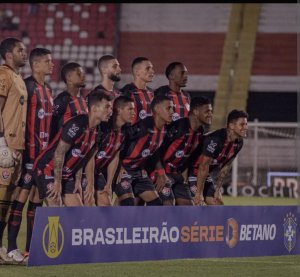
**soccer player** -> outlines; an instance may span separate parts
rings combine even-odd
[[[99,125],[103,134],[99,146],[98,151],[95,157],[95,190],[96,206],[112,206],[112,184],[119,162],[119,154],[121,146],[124,144],[125,134],[125,129],[131,122],[134,116],[134,103],[131,98],[124,96],[120,96],[114,99],[112,118],[111,116],[109,122],[103,122]],[[89,194],[90,198],[94,195],[92,190]]]
[[[221,189],[224,179],[230,171],[232,162],[243,146],[243,138],[245,138],[247,134],[247,125],[248,115],[245,111],[233,109],[228,115],[226,128],[222,128],[206,134],[203,141],[202,152],[193,167],[193,175],[197,177],[197,186],[194,190],[194,201],[196,205],[203,205],[204,201],[208,205],[223,205],[221,193]]]
[[[66,85],[66,90],[60,93],[55,97],[53,107],[53,114],[52,119],[50,140],[52,140],[59,131],[60,127],[70,118],[81,114],[87,114],[87,104],[85,99],[81,94],[81,89],[86,86],[85,79],[85,72],[81,65],[75,62],[71,62],[64,65],[61,69],[61,78]]]
[[[21,175],[22,156],[25,148],[25,133],[27,106],[27,92],[25,84],[19,72],[19,70],[27,63],[27,55],[25,46],[18,38],[7,38],[1,41],[0,48],[0,53],[5,63],[0,66],[0,258],[4,260],[10,260],[7,256],[7,250],[2,244],[4,230],[7,224],[8,212],[15,196],[14,192]]]
[[[153,155],[155,155],[162,143],[166,133],[165,129],[165,125],[172,122],[173,104],[170,98],[164,95],[160,95],[153,98],[151,105],[153,116],[149,116],[144,119],[139,121],[127,129],[125,140],[125,144],[120,154],[120,158],[122,166],[127,172],[123,175],[120,182],[116,185],[115,192],[118,197],[121,206],[130,206],[134,205],[134,196],[141,198],[148,205],[163,205],[153,183],[149,177],[146,171],[145,165],[148,159]]]
[[[205,97],[194,97],[191,101],[191,108],[187,117],[181,118],[173,122],[167,126],[167,134],[159,151],[161,156],[161,161],[168,178],[171,180],[172,186],[169,183],[163,186],[165,184],[157,184],[157,189],[164,204],[165,205],[172,205],[175,197],[176,205],[193,205],[192,197],[188,183],[187,172],[188,159],[193,152],[201,142],[204,131],[204,126],[210,126],[212,119],[212,106],[210,100]]]
[[[104,121],[108,120],[112,111],[112,97],[104,92],[96,91],[88,95],[88,115],[83,114],[70,118],[62,127],[51,143],[36,160],[34,167],[34,177],[38,188],[40,199],[46,198],[48,206],[61,206],[61,199],[65,206],[82,206],[81,187],[81,179],[82,167],[86,165],[87,161],[90,157],[90,153],[97,150],[97,146],[99,138],[97,125]]]
[[[121,70],[120,65],[117,59],[112,55],[105,55],[101,57],[100,57],[98,61],[98,67],[100,74],[101,80],[100,84],[95,88],[98,88],[104,90],[109,94],[110,94],[115,97],[119,96],[120,93],[118,89],[115,88],[115,83],[120,81],[121,80],[120,73],[121,75]]]
[[[172,62],[166,67],[165,74],[169,82],[169,85],[162,86],[158,88],[154,91],[154,95],[158,95],[161,94],[169,96],[172,100],[174,104],[174,108],[173,121],[183,117],[187,117],[190,109],[190,105],[191,97],[187,91],[181,90],[186,86],[188,79],[187,73],[188,73],[186,66],[180,62]]]
[[[148,58],[144,57],[138,57],[133,60],[132,65],[133,82],[124,86],[120,91],[122,96],[123,95],[130,97],[134,100],[135,112],[135,116],[132,122],[132,125],[139,120],[144,119],[148,116],[152,114],[151,111],[151,102],[153,98],[153,90],[146,85],[153,80],[154,75],[154,71],[153,66],[151,62]]]
[[[19,182],[20,190],[16,200],[14,200],[11,211],[8,223],[8,257],[10,257],[15,261],[20,262],[24,258],[17,246],[17,237],[21,226],[22,218],[22,212],[31,190],[27,211],[27,238],[25,252],[28,256],[32,232],[35,211],[38,206],[43,206],[39,198],[34,199],[35,184],[32,179],[32,172],[33,164],[38,155],[48,146],[50,133],[50,127],[52,115],[52,108],[53,102],[51,89],[45,81],[45,76],[52,74],[54,65],[52,61],[51,53],[48,49],[42,48],[35,48],[30,52],[29,61],[32,72],[32,76],[25,79],[25,82],[28,94],[27,117],[25,139],[26,148],[24,152],[21,181]]]

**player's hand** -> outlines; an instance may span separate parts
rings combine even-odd
[[[73,192],[74,193],[79,193],[80,196],[82,196],[82,187],[81,180],[77,180],[76,178],[75,182],[75,186]]]
[[[102,192],[106,195],[108,201],[106,202],[109,203],[111,207],[112,205],[112,190],[111,185],[106,184]]]
[[[205,204],[204,198],[202,193],[196,193],[194,198],[193,201],[194,199],[194,204],[197,206],[204,206]]]
[[[94,186],[92,185],[87,185],[87,186],[83,193],[83,199],[86,206],[93,206],[94,202],[95,202],[94,197]]]
[[[214,199],[215,203],[219,205],[223,205],[224,204],[222,200],[222,195],[220,191],[221,190],[216,190],[214,194]]]
[[[12,150],[11,152],[11,150],[7,145],[4,137],[1,137],[0,140],[0,167],[4,168],[8,168],[14,166],[15,162],[16,156]]]
[[[47,191],[47,197],[50,198],[54,199],[55,200],[59,200],[61,198],[61,194],[62,188],[61,182],[59,182],[55,180],[53,184],[54,185],[49,186],[48,190]]]
[[[170,179],[168,178],[166,174],[162,174],[164,175],[159,175],[157,176],[155,184],[157,192],[161,193],[164,187],[167,183],[171,183]]]

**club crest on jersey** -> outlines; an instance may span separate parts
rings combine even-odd
[[[148,149],[146,149],[142,151],[142,157],[146,157],[150,155],[150,150]]]
[[[162,191],[162,194],[165,196],[170,196],[171,190],[169,187],[164,187]]]
[[[178,151],[175,153],[176,158],[180,158],[184,156],[184,151],[182,150]]]
[[[172,116],[172,120],[175,121],[179,119],[180,117],[178,113],[173,113]]]
[[[142,119],[146,118],[147,114],[145,110],[141,110],[139,113],[139,117]]]
[[[8,180],[6,179],[10,178],[11,173],[7,170],[3,170],[2,172],[2,176],[3,180]]]
[[[209,153],[214,153],[216,149],[217,143],[212,140],[211,140],[209,145],[207,147],[207,151],[211,152]]]
[[[81,154],[81,150],[79,149],[75,149],[77,148],[73,149],[72,150],[72,155],[73,157],[77,157]]]
[[[121,187],[125,190],[129,188],[130,186],[130,182],[129,181],[125,179],[125,181],[124,179],[121,183]]]
[[[26,173],[24,177],[24,182],[25,184],[29,184],[32,178],[32,176],[28,173]]]
[[[38,112],[38,117],[41,119],[43,119],[45,115],[45,111],[42,109],[41,108]]]

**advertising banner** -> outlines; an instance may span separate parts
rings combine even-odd
[[[108,262],[137,261],[171,259],[223,257],[237,257],[291,255],[300,254],[300,219],[299,208],[295,206],[235,206],[169,207],[89,207],[37,208],[28,264],[29,266]]]

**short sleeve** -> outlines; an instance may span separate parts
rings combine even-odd
[[[87,117],[81,116],[77,116],[79,117],[74,117],[67,121],[62,128],[62,130],[61,139],[65,142],[69,144],[73,144],[76,140],[77,139],[83,134],[86,129],[88,125],[88,121]]]
[[[203,154],[206,156],[213,158],[217,158],[222,148],[221,141],[217,138],[208,136],[208,137],[205,138],[203,142],[202,154]]]
[[[11,86],[11,79],[10,77],[5,70],[0,70],[0,96],[7,97]]]

